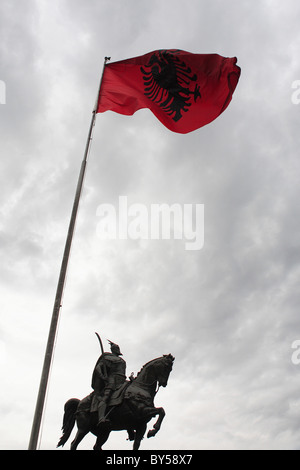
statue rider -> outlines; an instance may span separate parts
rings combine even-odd
[[[111,348],[111,353],[105,351],[99,358],[94,369],[92,379],[92,387],[95,393],[95,397],[98,414],[98,425],[109,422],[106,418],[106,411],[109,400],[114,390],[115,390],[126,381],[126,363],[124,359],[120,357],[122,354],[118,345],[108,340]]]

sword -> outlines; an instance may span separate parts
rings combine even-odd
[[[99,334],[96,331],[95,333],[99,341],[101,349],[102,355],[104,354],[104,350],[103,346],[102,341]],[[108,378],[107,370],[105,362],[103,364],[105,379],[104,377],[105,382],[107,382]]]
[[[95,333],[99,341],[101,349],[102,354],[104,354],[104,350],[103,346],[102,341],[98,333],[96,331]]]

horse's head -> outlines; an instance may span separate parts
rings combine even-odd
[[[151,390],[154,386],[154,391],[155,393],[156,383],[160,386],[166,387],[168,381],[169,375],[172,369],[173,363],[175,359],[171,354],[168,354],[150,361],[144,365],[134,381],[134,383],[144,387],[144,386],[148,386]]]
[[[173,363],[175,359],[171,354],[167,354],[169,355],[165,355],[156,362],[156,366],[157,380],[159,386],[161,386],[166,387],[167,385],[169,376],[171,371],[172,371]]]

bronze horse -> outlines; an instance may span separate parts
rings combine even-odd
[[[117,405],[109,405],[107,412],[107,417],[109,417],[109,423],[104,426],[97,426],[97,413],[91,413],[88,407],[85,405],[87,397],[81,401],[78,399],[71,399],[66,402],[64,410],[63,427],[63,434],[58,443],[57,447],[64,445],[70,436],[76,421],[78,429],[77,434],[71,444],[70,450],[75,450],[83,438],[91,431],[97,438],[94,450],[102,450],[102,446],[107,440],[111,431],[124,430],[128,432],[129,440],[134,441],[133,446],[133,450],[138,450],[142,439],[146,431],[147,424],[154,416],[159,415],[152,429],[148,431],[147,437],[154,437],[159,430],[166,411],[162,408],[156,408],[154,405],[154,398],[160,386],[166,387],[173,364],[175,358],[170,354],[152,360],[145,364],[135,378],[130,381],[125,383],[124,392],[121,402]]]

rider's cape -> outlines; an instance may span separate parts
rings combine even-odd
[[[95,365],[93,372],[92,378],[91,385],[94,391],[100,391],[99,392],[105,388],[105,382],[104,378],[101,377],[99,373],[99,368],[103,368],[105,360],[104,358],[104,354],[102,354],[98,359]]]

